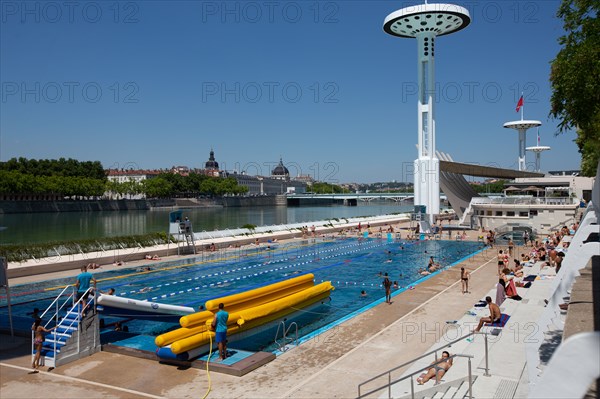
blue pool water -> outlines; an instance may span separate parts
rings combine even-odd
[[[448,241],[389,242],[381,239],[349,239],[325,241],[310,244],[306,241],[248,251],[230,251],[215,259],[197,258],[149,264],[151,271],[134,268],[95,273],[99,288],[104,291],[115,287],[117,295],[134,299],[188,306],[197,308],[210,299],[243,291],[286,279],[298,274],[314,273],[316,282],[331,281],[335,288],[331,295],[330,303],[303,315],[299,324],[299,336],[306,336],[373,304],[385,297],[379,274],[387,272],[392,280],[398,282],[400,289],[405,289],[423,277],[416,272],[427,265],[430,255],[443,266],[449,266],[479,250],[483,244],[474,242]],[[74,277],[67,279],[58,279],[10,287],[13,318],[18,327],[20,321],[28,330],[32,317],[26,314],[36,307],[43,311],[52,301],[64,286],[74,282]],[[135,320],[127,320],[129,332],[146,336],[154,336],[179,327],[178,323]],[[253,350],[275,350],[272,335],[255,340]],[[0,299],[0,319],[5,321],[7,313],[6,299],[3,295]],[[119,319],[105,319],[107,325]],[[361,290],[366,291],[367,297],[361,297]]]

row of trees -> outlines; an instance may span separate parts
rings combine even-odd
[[[164,198],[182,196],[221,196],[227,194],[242,194],[247,192],[247,187],[239,186],[234,178],[228,178],[224,179],[193,173],[188,176],[169,173],[161,173],[157,177],[140,181],[113,182],[107,179],[105,171],[99,161],[80,161],[62,158],[55,160],[44,159],[40,160],[21,158],[13,158],[8,161],[0,163],[0,193],[5,194],[34,195],[41,195],[50,194],[73,198],[96,198],[103,197],[107,192],[122,198],[143,195],[149,198]]]
[[[62,158],[55,160],[43,159],[39,160],[20,157],[21,158],[13,158],[5,162],[0,162],[0,171],[17,172],[26,175],[41,176],[79,177],[106,181],[106,177],[104,169],[102,165],[99,161],[78,161],[74,159],[68,159]]]
[[[310,191],[316,194],[334,194],[343,193],[345,192],[343,188],[337,185],[323,182],[316,182],[310,187]]]
[[[0,193],[5,194],[32,194],[36,195],[47,194],[60,194],[67,197],[99,197],[104,194],[107,182],[104,180],[81,177],[49,176],[39,176],[12,171],[0,170]]]
[[[193,173],[188,176],[167,173],[163,173],[154,178],[145,180],[139,182],[131,181],[120,183],[112,181],[107,182],[106,187],[106,191],[116,194],[120,197],[133,196],[143,194],[149,198],[191,197],[203,195],[212,196],[221,196],[227,194],[243,194],[247,192],[248,188],[244,186],[239,186],[234,178],[217,178]]]
[[[242,194],[247,192],[247,187],[239,186],[234,178],[224,179],[194,174],[183,176],[166,173],[162,174],[157,177],[139,182],[131,181],[120,183],[112,181],[82,177],[48,176],[39,176],[12,171],[0,170],[0,194],[26,194],[30,195],[59,194],[64,197],[77,198],[97,198],[102,197],[108,192],[115,194],[120,198],[131,197],[142,194],[149,198],[165,198],[181,196],[197,196],[201,195],[220,196],[227,194]]]

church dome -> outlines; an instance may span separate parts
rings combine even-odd
[[[272,171],[272,176],[279,176],[288,177],[289,175],[289,170],[284,166],[281,157],[279,163]]]
[[[205,164],[205,169],[219,169],[219,165],[214,156],[214,152],[211,148],[209,159]]]

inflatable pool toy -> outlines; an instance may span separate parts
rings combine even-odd
[[[316,305],[319,306],[327,299],[334,288],[329,281],[314,285],[314,274],[307,274],[248,291],[220,298],[212,299],[206,302],[203,311],[183,316],[179,320],[182,328],[157,336],[155,342],[158,348],[156,353],[161,361],[176,360],[190,360],[208,351],[211,339],[215,334],[210,328],[214,315],[218,310],[219,303],[223,303],[225,308],[229,313],[227,337],[230,343],[258,333],[277,324],[286,317],[293,313]]]
[[[191,307],[172,305],[153,302],[145,300],[138,300],[105,294],[98,295],[98,311],[107,316],[126,317],[130,317],[140,319],[147,319],[161,321],[165,321],[168,319],[176,319],[184,315],[194,313],[195,309]]]

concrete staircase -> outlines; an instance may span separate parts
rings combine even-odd
[[[469,397],[469,386],[468,377],[464,377],[447,383],[440,384],[436,386],[415,392],[415,399],[460,399]],[[478,376],[473,376],[473,385],[475,382]],[[401,398],[402,399],[407,399],[412,397],[409,395]]]

